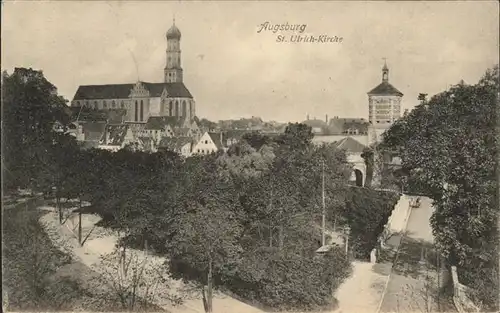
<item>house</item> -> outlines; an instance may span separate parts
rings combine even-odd
[[[139,137],[147,137],[158,143],[160,142],[161,138],[166,137],[174,137],[174,130],[177,126],[179,124],[179,120],[175,117],[159,116],[150,116],[141,132]]]
[[[115,152],[123,148],[127,145],[135,142],[133,133],[130,128],[127,124],[117,124],[119,125],[107,124],[99,142],[98,148],[108,150]]]
[[[223,132],[222,141],[223,139],[223,145],[227,148],[231,147],[230,146],[239,142],[245,134],[250,133],[251,133],[251,131],[243,130],[229,130],[225,132]]]
[[[193,138],[189,137],[173,137],[175,138],[163,137],[158,147],[158,150],[166,150],[175,152],[184,157],[188,157],[191,156],[192,149],[193,145]]]
[[[223,150],[222,151],[226,152],[229,147],[239,142],[242,138],[244,134],[251,132],[247,130],[227,130],[229,131],[215,132],[205,132],[193,147],[192,154],[208,154],[212,153]]]
[[[369,139],[370,125],[368,121],[363,118],[339,118],[337,116],[329,120],[328,124],[322,122],[323,126],[321,132],[314,132],[313,143],[319,144],[336,142],[348,137],[351,137],[362,144],[367,146],[369,143]]]
[[[136,137],[140,138],[144,142],[146,137],[152,139],[145,145],[150,147],[153,152],[159,147],[160,142],[163,138],[184,137],[189,137],[195,139],[199,138],[199,129],[196,121],[185,118],[180,118],[172,116],[150,116],[147,122],[142,129],[137,132]]]
[[[311,121],[308,117],[308,119],[302,122],[302,123],[311,127],[313,134],[321,134],[325,133],[328,125],[327,124],[325,121],[317,119],[311,119]]]
[[[193,147],[192,154],[205,155],[209,154],[214,153],[221,150],[225,151],[227,147],[223,145],[223,133],[221,132],[216,133],[212,132],[205,132],[196,143]]]

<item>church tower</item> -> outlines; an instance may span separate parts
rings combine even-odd
[[[381,140],[381,134],[391,126],[395,121],[401,117],[401,107],[403,94],[397,89],[389,83],[389,68],[385,62],[382,71],[382,82],[368,93],[369,107],[369,120],[371,131],[370,142],[372,143]]]
[[[164,79],[165,83],[174,83],[183,81],[183,71],[181,65],[181,55],[180,44],[181,34],[180,30],[176,27],[174,18],[172,27],[167,31],[166,36],[167,40],[166,61],[166,66],[164,70]]]

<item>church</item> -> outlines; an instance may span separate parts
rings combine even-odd
[[[181,63],[181,33],[173,20],[173,24],[166,34],[167,43],[165,65],[163,73],[164,78],[162,82],[155,83],[139,81],[135,83],[123,84],[89,85],[79,86],[71,103],[72,107],[77,111],[83,108],[103,112],[112,113],[121,115],[121,119],[116,124],[129,125],[132,133],[136,136],[148,136],[152,132],[143,132],[150,118],[171,117],[163,121],[171,121],[175,127],[186,128],[197,130],[196,115],[196,103],[193,96],[183,82],[183,69]],[[79,111],[76,115],[82,117]],[[109,128],[114,125],[105,125]]]

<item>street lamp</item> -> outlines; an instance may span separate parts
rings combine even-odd
[[[348,225],[344,228],[345,242],[345,246],[346,258],[348,258],[348,250],[349,252],[348,248],[349,240],[350,230],[351,232],[349,225]]]

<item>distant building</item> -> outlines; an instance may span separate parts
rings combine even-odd
[[[314,134],[313,143],[318,144],[331,143],[342,149],[346,150],[348,160],[354,167],[352,180],[359,186],[363,186],[366,178],[366,166],[361,155],[366,147],[381,141],[383,132],[390,128],[396,120],[401,117],[401,109],[403,93],[389,83],[389,69],[385,62],[382,71],[382,82],[374,88],[368,92],[368,120],[361,118],[340,118],[336,116],[329,120],[327,115],[325,121],[307,118],[303,123],[312,127],[312,130]],[[401,163],[401,159],[395,158],[389,161],[393,166]]]
[[[328,118],[327,116],[325,121],[317,119],[310,119],[308,118],[304,121],[302,123],[311,127],[313,134],[321,135],[327,132],[328,126]]]
[[[366,165],[362,155],[366,146],[357,141],[351,137],[347,137],[335,143],[336,148],[346,151],[347,161],[353,165],[353,170],[351,181],[355,182],[357,186],[364,186],[366,177]]]
[[[370,125],[368,121],[362,118],[340,118],[336,116],[329,120],[328,124],[322,121],[322,125],[321,132],[313,132],[314,134],[313,143],[319,144],[324,143],[333,143],[348,137],[352,137],[357,141],[365,145],[369,145],[368,138],[368,134]],[[306,120],[302,123],[308,124]]]
[[[381,134],[391,127],[394,122],[401,117],[401,109],[403,93],[401,92],[389,83],[389,69],[385,63],[382,70],[382,82],[377,86],[368,92],[369,104],[369,121],[372,127],[370,133],[370,138],[369,142],[373,143],[381,141]]]
[[[222,132],[215,133],[213,132],[205,132],[200,138],[197,143],[193,146],[192,154],[201,155],[205,155],[218,152],[216,151],[224,150],[223,139]]]
[[[184,157],[188,157],[191,156],[194,143],[193,138],[189,137],[182,137],[170,138],[166,137],[161,140],[159,145],[158,150],[166,150],[170,151],[175,152]]]
[[[198,141],[194,144],[192,154],[204,155],[214,153],[220,151],[226,152],[229,147],[239,142],[242,138],[244,134],[251,132],[252,131],[240,130],[228,130],[230,131],[210,132],[205,132]]]
[[[385,62],[382,71],[382,82],[374,88],[368,92],[368,120],[361,118],[343,118],[335,117],[329,120],[327,115],[325,121],[315,119],[303,121],[302,123],[311,126],[314,136],[313,142],[318,144],[325,143],[332,143],[350,137],[367,146],[380,141],[382,133],[388,129],[395,121],[401,117],[402,93],[389,83],[389,70]]]
[[[134,137],[130,128],[129,125],[123,124],[114,125],[108,124],[105,128],[104,132],[99,142],[98,148],[115,152],[123,148],[129,144],[134,143]]]

